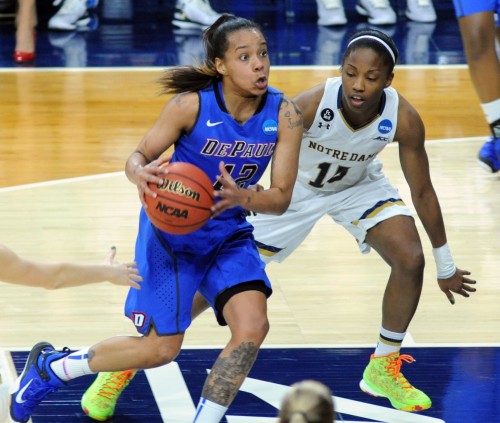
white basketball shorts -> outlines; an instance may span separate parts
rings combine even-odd
[[[257,214],[256,216],[249,216],[248,220],[254,225],[254,234],[262,260],[267,263],[271,261],[281,262],[293,252],[303,241],[310,232],[317,221],[325,215],[330,216],[333,220],[347,229],[357,241],[361,252],[366,253],[370,252],[370,247],[365,241],[367,231],[380,222],[398,215],[412,216],[412,212],[402,201],[396,188],[392,186],[385,176],[377,179],[366,178],[355,185],[340,192],[319,191],[309,187],[298,181],[295,185],[290,206],[284,214],[280,215]]]

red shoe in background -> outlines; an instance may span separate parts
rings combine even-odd
[[[29,52],[15,51],[13,57],[13,58],[16,63],[27,63],[33,61],[35,58],[35,52]]]
[[[35,59],[36,53],[35,55],[35,51],[31,52],[27,52],[18,50],[14,50],[13,58],[14,62],[22,64],[23,63],[27,63],[31,62]],[[36,33],[37,32],[33,31],[33,36],[34,44],[36,44]]]

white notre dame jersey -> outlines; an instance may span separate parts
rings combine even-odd
[[[341,102],[342,94],[341,77],[327,79],[323,96],[317,110],[313,124],[304,135],[301,147],[298,178],[304,185],[316,190],[338,192],[352,186],[367,176],[371,172],[379,172],[381,168],[380,162],[376,158],[377,154],[389,143],[393,141],[396,130],[399,99],[397,91],[390,87],[385,89],[378,115],[368,124],[355,130],[348,124],[343,115]]]
[[[358,243],[361,252],[366,253],[370,251],[370,246],[366,242],[366,236],[368,231],[382,221],[399,215],[412,216],[411,212],[401,198],[397,190],[382,173],[382,163],[375,157],[389,142],[393,141],[397,126],[398,94],[393,88],[385,89],[378,115],[369,123],[360,129],[353,129],[343,118],[341,107],[341,78],[332,78],[327,80],[324,93],[310,129],[303,138],[299,160],[299,173],[288,210],[280,216],[261,214],[248,218],[254,226],[254,236],[262,259],[266,262],[284,260],[302,243],[318,220],[326,215],[349,231]]]

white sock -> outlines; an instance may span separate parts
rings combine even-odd
[[[228,408],[205,399],[206,398],[201,397],[197,408],[195,417],[193,423],[197,422],[202,423],[219,423],[224,416]]]
[[[482,103],[481,106],[484,114],[488,123],[490,124],[500,119],[500,98],[488,103]]]
[[[70,354],[58,360],[53,361],[50,366],[54,373],[63,381],[68,381],[81,376],[96,373],[90,369],[88,361],[88,347]]]
[[[385,329],[382,326],[380,333],[379,339],[373,356],[377,357],[386,356],[395,352],[399,352],[401,348],[401,345],[405,336],[406,332],[402,333],[393,332]]]
[[[490,126],[491,131],[495,139],[500,139],[500,98],[490,102],[481,104],[482,109],[485,116]]]

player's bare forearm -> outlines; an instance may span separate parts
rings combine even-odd
[[[113,248],[109,251],[106,264],[81,264],[66,262],[45,263],[22,258],[6,247],[0,245],[0,263],[4,264],[0,269],[0,280],[10,283],[32,287],[36,287],[48,289],[55,289],[66,288],[108,281],[120,285],[127,285],[139,289],[142,278],[139,274],[135,263],[120,263],[113,261],[117,250]]]
[[[439,203],[436,196],[432,194],[413,201],[418,215],[434,249],[443,245],[447,242],[445,226]]]

